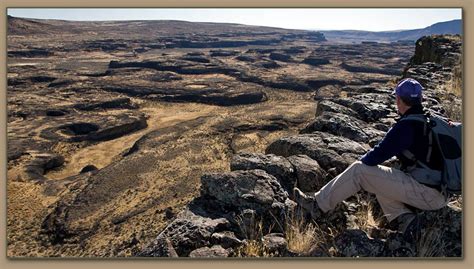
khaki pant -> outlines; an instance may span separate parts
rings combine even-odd
[[[443,195],[435,189],[431,188],[419,183],[409,175],[397,169],[379,165],[377,166],[369,166],[364,164],[360,161],[357,161],[352,164],[343,172],[329,182],[315,194],[316,200],[320,209],[324,212],[334,209],[337,204],[347,198],[353,195],[362,189],[375,194],[378,201],[387,219],[391,221],[403,213],[412,212],[404,205],[406,204],[424,210],[434,210],[442,208],[446,205],[446,201]]]

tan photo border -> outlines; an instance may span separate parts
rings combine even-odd
[[[273,268],[271,269],[295,267],[299,268],[348,268],[352,269],[363,268],[376,268],[383,269],[409,267],[436,269],[437,268],[474,268],[474,260],[472,248],[474,239],[474,233],[469,228],[473,227],[473,215],[469,205],[470,195],[474,194],[473,185],[470,178],[474,176],[474,166],[470,167],[469,163],[474,152],[474,143],[470,142],[469,135],[473,129],[474,107],[465,104],[474,103],[474,93],[470,92],[474,83],[472,76],[474,61],[472,51],[474,42],[473,21],[474,12],[472,0],[428,0],[420,1],[400,0],[396,1],[380,0],[349,1],[337,0],[272,0],[242,0],[238,1],[206,0],[197,1],[187,0],[136,0],[132,1],[118,0],[43,0],[39,1],[29,0],[0,0],[0,34],[2,38],[0,44],[0,127],[0,163],[1,171],[0,196],[0,256],[0,268],[25,268],[44,269],[65,268],[69,269],[89,267],[94,268],[111,268],[116,269],[133,267],[137,268],[184,268],[193,269],[204,268],[208,269],[213,268],[227,269],[244,267]],[[15,260],[7,259],[6,252],[7,240],[6,233],[6,182],[7,178],[6,163],[7,128],[6,119],[6,90],[7,86],[6,77],[6,23],[7,9],[16,7],[155,7],[237,7],[242,8],[249,7],[299,7],[303,8],[318,7],[360,7],[421,8],[462,8],[463,30],[463,56],[464,60],[463,81],[464,85],[463,92],[464,156],[463,232],[463,260],[448,260],[438,259],[434,260],[402,259],[373,259],[360,261],[356,259],[332,260],[304,259],[292,260],[287,258],[283,260],[278,258],[259,260],[237,259],[227,260],[199,260],[195,259],[183,260],[165,260],[149,259],[145,260],[129,259],[77,259],[55,260],[47,259]]]

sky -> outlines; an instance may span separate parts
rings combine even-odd
[[[220,22],[277,27],[291,29],[320,30],[357,30],[380,31],[412,29],[423,28],[438,22],[453,20],[462,18],[462,8],[344,8],[234,8],[148,8],[105,8],[101,9],[93,8],[8,8],[7,13],[12,16],[25,18],[54,19],[81,21],[134,20],[182,20],[196,22]]]

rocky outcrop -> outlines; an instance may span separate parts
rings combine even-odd
[[[268,146],[265,153],[242,153],[234,155],[230,164],[231,172],[205,175],[201,178],[201,195],[187,208],[204,218],[213,218],[202,222],[201,226],[187,223],[186,227],[194,227],[194,233],[188,230],[184,234],[176,223],[184,224],[194,220],[195,216],[186,218],[178,217],[158,236],[156,242],[163,242],[163,233],[169,237],[178,254],[193,257],[224,257],[240,254],[236,250],[252,244],[260,244],[267,254],[274,256],[294,256],[381,257],[444,256],[460,257],[462,253],[461,224],[462,209],[456,206],[463,198],[453,197],[449,206],[435,211],[417,211],[416,232],[408,237],[392,229],[382,221],[376,225],[363,225],[364,217],[359,214],[368,214],[368,203],[374,203],[374,208],[369,210],[373,218],[382,219],[382,214],[373,197],[366,200],[356,197],[350,198],[316,221],[327,240],[304,254],[290,251],[288,239],[285,235],[286,230],[279,226],[289,220],[289,216],[297,211],[290,192],[295,185],[307,192],[315,192],[334,176],[342,171],[378,142],[394,122],[397,116],[394,112],[394,99],[389,88],[385,86],[344,86],[349,96],[333,98],[324,97],[319,100],[315,121],[311,123],[297,135],[279,138]],[[443,68],[426,69],[427,65],[433,67],[437,65],[422,63],[408,68],[407,74],[435,73]],[[433,89],[427,88],[425,105],[435,109],[439,102],[433,96]],[[141,253],[147,257],[166,252],[159,249],[149,251],[158,243],[153,243]],[[266,231],[256,236],[248,231],[257,231],[255,222]],[[226,223],[220,230],[215,223]],[[195,238],[192,244],[187,242],[186,238]],[[209,229],[204,223],[213,223]]]
[[[237,238],[234,232],[228,231],[223,231],[225,232],[221,232],[213,233],[211,236],[211,244],[219,245],[226,249],[229,248],[235,248],[241,245],[242,245],[242,241]]]
[[[287,250],[288,244],[283,234],[279,233],[272,233],[265,235],[262,239],[264,248],[270,253],[275,254],[273,255],[284,254]]]
[[[296,186],[301,189],[310,192],[318,191],[318,187],[324,186],[327,174],[323,171],[317,162],[305,155],[293,155],[287,158],[273,154],[241,153],[234,156],[231,161],[230,167],[232,171],[241,170],[248,170],[259,169],[264,170],[269,174],[277,178],[281,186],[285,189],[291,198],[292,196],[293,188]]]
[[[326,100],[330,100],[334,98],[339,98],[340,95],[342,90],[342,86],[338,85],[327,85],[325,86],[319,87],[316,91],[313,98],[317,101]]]
[[[22,180],[27,181],[37,181],[41,182],[47,180],[43,175],[49,170],[59,167],[64,164],[64,157],[57,154],[51,153],[30,153],[31,157],[32,157],[31,161],[24,166]]]
[[[313,132],[315,133],[282,138],[277,140],[268,146],[266,150],[266,154],[274,154],[282,156],[289,156],[303,154],[317,161],[323,169],[328,170],[334,169],[338,172],[342,172],[349,164],[356,160],[352,155],[359,155],[365,153],[368,149],[368,147],[343,137],[337,136],[322,132]]]
[[[229,255],[225,247],[232,249],[242,244],[241,240],[235,237],[234,232],[238,233],[241,238],[243,232],[254,232],[249,229],[257,217],[267,226],[276,221],[284,221],[284,214],[293,205],[288,199],[288,195],[282,188],[276,179],[262,170],[250,170],[248,171],[237,171],[224,174],[210,174],[202,176],[201,197],[196,199],[182,212],[158,235],[157,239],[141,251],[137,256],[157,256],[167,252],[162,249],[166,245],[162,243],[165,238],[169,239],[179,256],[192,256],[201,257],[205,254],[213,256]]]
[[[99,86],[104,90],[116,93],[122,93],[129,96],[138,97],[145,99],[165,101],[170,102],[193,102],[225,106],[252,104],[266,101],[267,97],[264,91],[265,87],[257,85],[250,87],[245,83],[233,80],[207,80],[202,82],[190,83],[186,85],[175,82],[181,80],[180,74],[222,74],[235,76],[239,78],[244,75],[237,70],[232,68],[222,67],[206,61],[178,61],[125,61],[121,62],[111,61],[109,67],[112,81],[98,81]],[[152,69],[158,71],[152,76],[137,77],[137,71],[143,71],[146,69]],[[124,78],[122,77],[128,77],[133,82],[125,81],[122,83],[116,83]],[[186,56],[187,58],[192,57],[204,57],[202,56]]]
[[[364,231],[360,230],[346,230],[335,238],[335,245],[340,256],[345,257],[378,257],[383,256],[384,244],[380,239],[369,238],[369,237]]]
[[[241,154],[233,156],[230,166],[232,171],[239,170],[249,170],[258,169],[265,170],[269,174],[277,178],[280,184],[284,187],[287,192],[290,192],[295,184],[294,172],[294,168],[292,164],[285,158],[280,156],[273,155],[251,154]]]
[[[331,62],[327,59],[314,57],[309,57],[303,60],[303,63],[314,66],[318,66],[328,64]]]
[[[293,60],[291,56],[286,54],[276,52],[272,52],[271,54],[270,52],[269,58],[273,60],[285,62],[292,62]]]
[[[77,109],[86,111],[102,109],[135,109],[139,107],[137,105],[132,103],[130,99],[131,98],[117,98],[115,99],[109,100],[96,102],[80,103],[74,105],[73,107]]]
[[[287,158],[294,168],[295,166],[296,186],[304,192],[315,192],[319,190],[323,186],[327,183],[328,177],[327,173],[321,168],[318,162],[311,158],[306,155],[293,155]]]
[[[300,133],[311,133],[317,131],[330,133],[334,135],[342,136],[354,141],[365,143],[368,143],[370,140],[383,137],[384,133],[374,128],[367,125],[366,123],[351,116],[343,114],[330,112],[326,112],[321,115],[312,123],[303,129]]]
[[[212,233],[223,231],[230,223],[224,218],[213,219],[197,215],[190,211],[184,211],[160,233],[154,242],[153,242],[138,254],[138,256],[159,256],[166,255],[170,256],[169,250],[175,249],[178,256],[189,256],[190,253],[195,250],[206,246],[210,242]],[[171,242],[171,246],[162,242]]]
[[[403,76],[417,79],[425,88],[425,99],[432,109],[438,113],[443,114],[456,121],[461,121],[462,117],[461,106],[462,108],[462,100],[460,97],[463,91],[462,86],[462,38],[458,35],[445,35],[441,36],[435,35],[431,37],[423,37],[417,41],[415,55],[411,58],[410,62],[404,71]]]
[[[223,48],[242,47],[252,45],[263,45],[261,46],[278,44],[282,40],[278,39],[259,39],[257,40],[251,40],[247,41],[241,40],[227,40],[209,41],[199,42],[201,41],[183,40],[178,40],[170,42],[166,44],[166,48]]]
[[[123,85],[123,86],[115,85],[117,86],[105,86],[103,89],[114,92],[123,93],[133,96],[138,96],[144,98],[155,100],[159,100],[171,102],[194,102],[226,106],[249,104],[262,102],[267,100],[266,94],[262,91],[257,90],[249,91],[243,91],[240,85],[228,85],[218,87],[208,86],[202,89],[170,88],[158,88],[136,87]]]
[[[21,57],[25,58],[42,57],[47,57],[53,55],[53,52],[50,51],[46,49],[36,48],[31,48],[33,49],[19,50],[14,50],[8,51],[8,57]]]
[[[106,118],[98,117],[90,119],[92,121],[86,122],[80,121],[61,125],[44,129],[40,134],[42,138],[55,141],[68,141],[72,142],[109,140],[144,128],[147,126],[145,115],[140,113],[129,112],[120,114],[113,117],[111,116]]]
[[[201,180],[201,195],[215,198],[220,203],[226,207],[247,208],[255,209],[258,214],[266,214],[274,209],[278,210],[284,208],[284,204],[289,195],[284,191],[276,178],[268,174],[262,170],[250,170],[248,171],[237,171],[226,174],[214,174],[204,175]],[[281,212],[277,212],[278,216]]]
[[[401,71],[397,69],[383,68],[375,68],[370,66],[360,65],[356,65],[348,63],[343,62],[341,65],[342,68],[350,72],[372,73],[386,74],[389,75],[398,75]]]
[[[210,56],[213,57],[225,57],[234,56],[240,53],[240,51],[228,50],[210,50]]]
[[[211,247],[212,248],[206,247],[200,248],[192,251],[189,255],[189,257],[194,258],[224,258],[229,256],[229,251],[223,248],[223,247],[219,245],[215,245]]]
[[[462,41],[460,35],[434,35],[432,36],[427,36],[423,37],[416,41],[415,53],[410,62],[411,65],[419,65],[428,62],[433,62],[439,64],[443,66],[452,66],[458,63],[462,56]]]

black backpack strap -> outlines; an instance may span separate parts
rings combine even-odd
[[[408,172],[411,169],[413,169],[418,165],[423,168],[430,169],[426,164],[418,160],[413,153],[408,150],[403,150],[401,154],[408,159],[414,162],[416,164],[413,166],[408,168]]]
[[[441,192],[445,198],[447,200],[449,196],[447,178],[447,172],[445,166],[445,159],[444,152],[441,150],[439,150],[443,160],[443,166],[441,176]],[[434,139],[436,144],[439,149],[441,149],[440,141],[436,135],[434,135]]]
[[[419,116],[414,116],[410,117],[410,115],[401,119],[402,120],[410,120],[414,121],[423,122],[424,125],[423,130],[423,135],[428,138],[428,148],[425,160],[426,165],[430,162],[433,149],[433,137],[434,135],[431,128],[430,114],[426,113],[428,114],[422,114],[423,118]],[[412,153],[408,151],[409,154],[402,152],[403,155],[409,159],[415,162],[419,162]]]
[[[430,162],[433,149],[433,137],[434,135],[432,130],[430,126],[429,129],[429,133],[427,134],[428,140],[428,148],[426,158],[426,163],[428,163]],[[425,123],[425,126],[429,125],[429,123]]]

